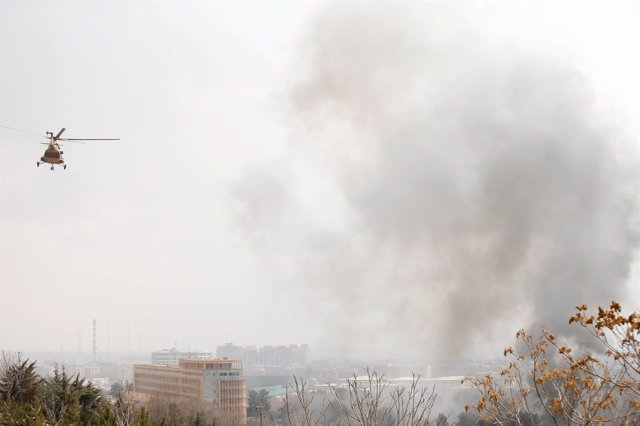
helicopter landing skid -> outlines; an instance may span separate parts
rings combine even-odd
[[[65,171],[67,167],[67,165],[66,164],[58,164],[62,166]],[[37,167],[38,167],[42,164],[44,163],[40,162],[36,162]],[[50,170],[54,170],[54,166],[52,163]]]

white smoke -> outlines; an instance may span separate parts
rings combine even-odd
[[[288,245],[297,297],[304,300],[325,336],[342,345],[388,353],[400,351],[412,354],[461,353],[499,332],[514,331],[530,318],[559,332],[566,331],[566,321],[576,304],[605,304],[614,299],[623,299],[630,266],[638,243],[637,212],[638,159],[629,155],[623,136],[596,111],[589,83],[577,70],[542,53],[521,49],[491,34],[482,24],[444,7],[435,15],[426,8],[391,9],[384,5],[350,6],[330,8],[317,16],[302,46],[301,62],[304,75],[291,89],[291,109],[296,137],[291,149],[299,169],[307,167],[327,180],[323,187],[331,196],[319,194],[317,198],[340,207],[313,206],[309,193],[294,200],[300,174],[290,167],[286,178],[279,169],[276,179],[246,177],[235,192],[246,207],[242,219],[262,235],[265,247]],[[324,214],[342,216],[342,222],[326,220]],[[261,214],[252,222],[250,215],[274,211],[287,214]]]

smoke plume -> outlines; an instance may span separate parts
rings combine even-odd
[[[637,245],[637,159],[628,153],[623,135],[597,110],[588,80],[571,66],[549,55],[514,46],[483,28],[481,24],[443,5],[436,15],[423,8],[401,10],[368,3],[366,7],[334,7],[315,17],[301,47],[299,77],[290,90],[290,114],[294,138],[291,149],[294,164],[273,174],[278,178],[260,179],[250,176],[238,183],[237,197],[254,212],[287,212],[257,216],[253,222],[264,248],[276,246],[290,258],[292,296],[302,301],[324,336],[340,345],[388,354],[399,351],[409,354],[463,353],[500,333],[510,333],[532,321],[563,333],[575,304],[606,304],[612,299],[624,299],[629,270]],[[268,180],[271,192],[288,195],[271,198],[263,191]],[[243,212],[243,223],[251,223],[250,212]],[[311,183],[300,182],[310,175],[319,177]]]

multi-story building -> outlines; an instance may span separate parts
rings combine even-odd
[[[179,351],[174,348],[169,349],[164,349],[160,351],[152,352],[151,357],[151,363],[154,365],[178,365],[179,360],[184,359],[208,359],[212,358],[211,352],[185,352]],[[236,357],[227,357],[231,359],[240,359]]]
[[[212,407],[222,420],[240,424],[246,424],[247,395],[246,388],[246,381],[243,375],[242,363],[238,360],[222,359],[180,359],[177,366],[135,364],[134,369],[134,386],[137,393],[174,400],[179,399],[199,405]]]
[[[216,355],[218,358],[222,358],[226,357],[230,359],[243,359],[244,363],[244,348],[241,346],[235,345],[232,343],[227,343],[222,346],[218,346],[216,351]]]
[[[259,352],[260,356],[261,364],[266,367],[279,367],[276,348],[270,345],[261,348]]]
[[[310,347],[306,344],[301,345],[289,345],[289,350],[291,354],[291,363],[297,365],[307,365],[310,361]]]
[[[260,357],[260,353],[258,349],[254,346],[245,346],[242,359],[244,367],[252,367],[261,364]]]
[[[241,359],[246,368],[250,368],[258,366],[270,368],[284,368],[294,366],[302,366],[307,365],[310,361],[310,348],[307,344],[299,345],[294,344],[287,346],[282,345],[278,346],[265,346],[259,349],[254,346],[248,346],[244,347],[227,343],[222,346],[218,346],[216,353],[218,358],[225,357],[232,359]]]

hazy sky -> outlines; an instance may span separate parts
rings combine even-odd
[[[98,319],[100,348],[113,351],[148,351],[175,345],[208,351],[228,341],[240,344],[310,343],[314,348],[350,347],[353,354],[432,354],[435,344],[474,355],[497,354],[518,328],[533,321],[546,293],[573,283],[551,298],[572,304],[618,298],[638,307],[637,264],[637,194],[640,141],[640,7],[634,3],[598,4],[427,3],[161,2],[5,2],[0,3],[0,124],[43,134],[66,126],[66,137],[120,137],[122,141],[63,146],[67,170],[35,166],[44,149],[39,140],[1,128],[0,134],[0,348],[12,350],[74,350],[90,348],[91,320]],[[458,307],[467,318],[452,327],[450,313]],[[523,185],[517,197],[510,193],[513,180]],[[450,343],[457,332],[470,344]],[[583,296],[577,279],[591,281]],[[468,182],[494,183],[482,191]],[[536,164],[537,154],[552,154]],[[484,208],[504,203],[509,209]]]

